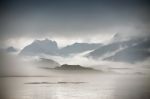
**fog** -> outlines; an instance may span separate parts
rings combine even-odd
[[[1,0],[0,7],[0,63],[0,99],[88,99],[150,99],[150,31],[150,2],[147,0]]]
[[[107,73],[113,73],[134,74],[139,73],[144,74],[150,72],[149,64],[150,64],[149,60],[150,60],[149,58],[146,60],[142,62],[138,62],[134,64],[123,62],[105,61],[106,60],[97,59],[97,60],[90,58],[84,56],[91,51],[86,51],[88,52],[85,52],[77,54],[73,54],[67,57],[56,56],[44,55],[44,54],[37,56],[20,56],[16,54],[6,53],[0,53],[2,54],[1,61],[1,76],[40,76],[45,75],[43,76],[48,76],[51,74],[50,71],[49,71],[42,69],[41,68],[41,67],[45,67],[52,68],[59,66],[59,65],[51,63],[48,63],[40,61],[40,58],[49,59],[54,61],[61,65],[63,64],[76,65],[80,65],[86,67],[91,67],[98,70],[101,70]]]

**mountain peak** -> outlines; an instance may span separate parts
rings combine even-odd
[[[43,40],[36,40],[32,42],[32,43],[25,47],[24,48],[20,53],[20,54],[27,55],[32,55],[43,54],[47,54],[54,55],[58,49],[58,47],[56,41],[48,40],[50,39],[47,39]]]
[[[33,41],[30,45],[26,46],[21,52],[21,54],[25,53],[25,54],[29,55],[27,54],[32,55],[37,55],[41,54],[54,55],[67,56],[73,54],[80,53],[82,52],[91,50],[99,48],[102,45],[99,43],[75,43],[71,45],[69,45],[65,47],[59,49],[57,45],[57,43],[58,42],[47,39],[43,39],[45,40],[37,40]]]
[[[53,41],[46,38],[47,39],[41,40],[36,40],[32,42],[34,43],[56,43],[56,41]]]
[[[31,43],[33,44],[44,45],[48,47],[52,46],[53,44],[53,47],[58,47],[57,44],[57,43],[58,42],[47,39],[43,39],[45,40],[36,40]]]
[[[15,48],[11,46],[9,47],[8,47],[4,50],[7,52],[15,52],[19,51]]]
[[[119,33],[115,33],[112,38],[113,43],[114,42],[122,40],[122,35]]]

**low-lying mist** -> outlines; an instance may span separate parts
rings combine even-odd
[[[45,70],[40,67],[53,68],[54,68],[63,64],[76,65],[80,65],[86,67],[90,67],[96,69],[101,70],[108,73],[108,72],[112,73],[130,73],[143,74],[148,73],[150,69],[149,66],[149,61],[150,59],[148,59],[142,62],[138,62],[134,64],[129,63],[121,62],[105,61],[100,59],[94,59],[86,57],[85,56],[86,54],[90,52],[91,51],[87,51],[82,53],[77,54],[73,54],[67,57],[55,56],[42,55],[36,56],[20,56],[16,54],[1,53],[1,70],[0,75],[3,76],[35,76],[50,75],[51,73],[51,71],[49,70]]]

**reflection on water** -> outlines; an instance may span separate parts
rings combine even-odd
[[[53,82],[30,82],[28,83],[24,83],[27,84],[75,84],[86,83],[84,82],[55,82],[57,83]]]
[[[8,95],[7,99],[119,99],[121,98],[117,98],[123,93],[121,93],[122,89],[126,94],[129,94],[125,92],[128,91],[129,88],[128,88],[131,83],[132,86],[131,82],[135,81],[136,76],[130,75],[115,75],[101,74],[79,75],[73,74],[75,75],[66,75],[47,77],[6,77],[0,78],[5,82],[5,86],[6,84],[8,90],[7,91]],[[136,77],[141,76],[141,77],[143,76],[139,75]],[[128,81],[125,81],[125,79],[127,80],[128,78]],[[135,86],[133,87],[138,87],[134,84]],[[115,90],[120,90],[120,92],[118,91]]]

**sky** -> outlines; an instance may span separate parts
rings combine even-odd
[[[147,0],[6,0],[2,0],[0,4],[1,4],[1,8],[0,12],[1,14],[0,21],[1,19],[0,30],[0,43],[4,45],[15,46],[13,47],[22,48],[36,39],[41,39],[48,38],[57,41],[60,46],[64,46],[71,43],[76,42],[105,42],[109,40],[114,34],[119,33],[125,37],[139,36],[144,35],[150,35],[149,27],[150,29],[150,16],[149,12],[150,8],[150,2]]]

